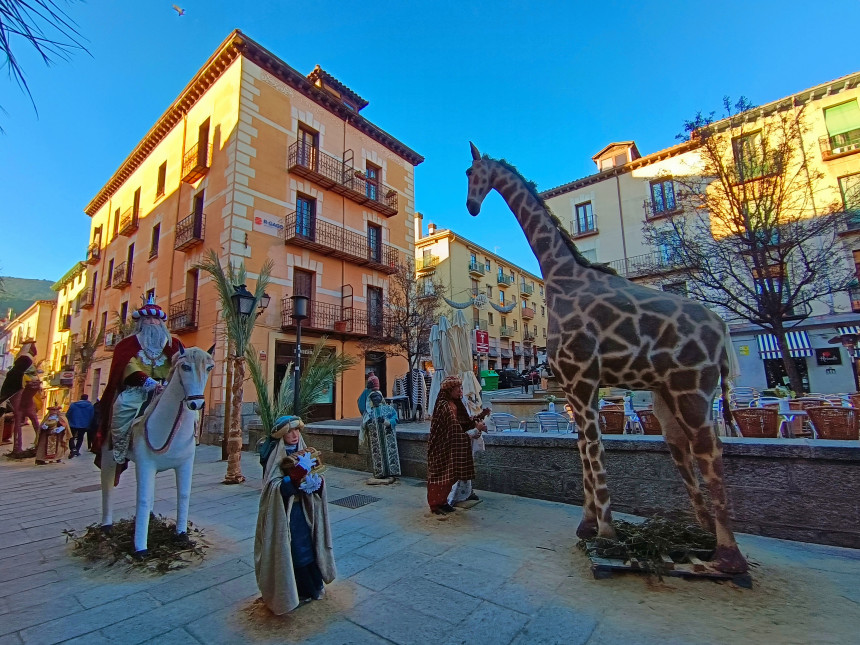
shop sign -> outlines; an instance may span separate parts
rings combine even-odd
[[[739,350],[739,354],[743,356],[749,356],[750,354],[750,350],[749,345],[740,345],[738,349]]]
[[[840,349],[835,347],[833,348],[821,348],[815,349],[817,365],[842,365],[841,354]]]
[[[74,371],[61,371],[59,382],[60,386],[72,386],[74,382]]]
[[[478,353],[489,353],[489,336],[488,331],[480,330],[475,330],[476,340],[476,349]]]

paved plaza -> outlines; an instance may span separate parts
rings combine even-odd
[[[731,643],[854,643],[860,614],[860,555],[858,551],[740,535],[741,547],[754,563],[752,591],[731,584],[623,575],[600,581],[593,580],[587,559],[574,547],[579,507],[485,492],[482,503],[442,520],[426,512],[424,482],[406,479],[386,488],[365,485],[366,473],[330,468],[326,474],[330,502],[357,493],[380,499],[354,510],[329,503],[339,577],[329,588],[326,599],[305,605],[286,617],[275,617],[260,603],[253,571],[253,544],[261,470],[254,455],[244,453],[245,485],[221,485],[226,466],[217,447],[199,446],[189,517],[205,534],[209,555],[199,564],[161,576],[118,566],[93,566],[72,555],[62,529],[80,529],[99,520],[98,474],[89,457],[41,467],[0,458],[0,645],[24,643],[166,643],[486,644]],[[172,473],[158,475],[156,512],[172,517],[176,506]],[[132,516],[135,490],[133,465],[118,489],[115,517]]]

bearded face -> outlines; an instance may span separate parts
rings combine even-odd
[[[138,340],[142,348],[151,354],[160,354],[170,339],[170,334],[164,321],[154,317],[141,317],[139,324],[139,328],[136,334]]]

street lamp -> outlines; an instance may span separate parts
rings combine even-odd
[[[261,298],[259,303],[257,307],[257,312],[256,314],[258,318],[267,308],[270,302],[271,298],[267,293],[264,293]]]
[[[292,310],[291,317],[296,323],[296,349],[294,365],[294,390],[293,415],[298,415],[299,407],[301,364],[301,329],[302,321],[308,317],[309,297],[304,295],[291,295],[292,305]]]
[[[255,298],[253,294],[248,291],[245,284],[234,286],[234,293],[231,297],[233,308],[236,313],[243,317],[246,317],[250,315],[254,305]]]
[[[852,367],[852,371],[855,383],[856,390],[860,392],[860,379],[858,376],[855,353],[858,343],[860,343],[860,335],[853,333],[844,333],[829,340],[829,344],[841,344],[848,352]]]

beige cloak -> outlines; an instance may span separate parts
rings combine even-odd
[[[283,476],[279,465],[286,455],[283,439],[279,439],[276,447],[270,454],[265,469],[259,507],[254,546],[254,558],[256,578],[264,603],[276,615],[284,614],[296,608],[300,603],[295,580],[290,544],[289,514],[297,498],[301,500],[305,517],[310,528],[317,565],[325,582],[330,584],[336,576],[331,533],[327,511],[327,495],[325,483],[316,493],[294,495],[289,499],[287,511],[280,490],[280,486]],[[300,438],[298,446],[299,450],[307,449],[304,440]]]

